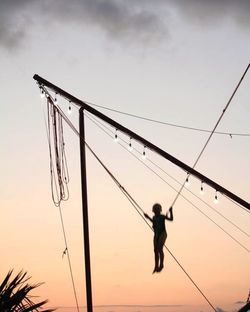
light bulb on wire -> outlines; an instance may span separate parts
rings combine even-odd
[[[41,88],[40,87],[41,93],[40,95],[42,99],[43,98],[45,97],[45,93],[43,89]]]
[[[114,141],[117,143],[119,140],[117,133],[117,129],[116,129]]]
[[[204,193],[203,180],[201,183],[200,194],[203,195],[204,195]]]
[[[69,101],[68,114],[70,115],[72,112],[71,101]]]
[[[132,151],[133,149],[131,140],[133,139],[130,137],[129,146],[128,147],[129,151]]]
[[[185,184],[188,188],[190,185],[189,178],[189,174],[188,174],[185,181]]]
[[[143,149],[142,159],[145,160],[147,158],[146,151],[146,146],[144,146]]]
[[[214,200],[214,203],[217,204],[218,204],[218,193],[216,189]]]
[[[57,93],[55,93],[54,104],[57,105],[58,103],[57,97]]]

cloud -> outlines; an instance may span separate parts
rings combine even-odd
[[[0,3],[0,46],[8,48],[6,49],[11,49],[15,48],[20,45],[22,41],[26,38],[27,29],[29,18],[26,13],[21,10],[27,6],[33,0],[26,0],[14,1],[2,0]],[[19,11],[23,12],[19,16]]]
[[[177,16],[181,19],[198,27],[203,26],[216,27],[220,24],[226,21],[234,21],[237,26],[249,28],[250,24],[250,0],[184,0],[107,0],[52,0],[0,0],[0,47],[5,48],[10,50],[18,47],[25,43],[29,35],[33,33],[38,25],[46,30],[55,23],[59,25],[75,24],[83,29],[94,29],[104,34],[110,40],[123,43],[132,42],[143,44],[155,43],[168,40],[171,27],[172,20]]]
[[[156,10],[149,9],[136,2],[121,0],[111,0],[107,1],[97,0],[56,0],[52,1],[48,0],[41,1],[37,0],[2,0],[0,3],[0,45],[8,49],[17,47],[25,40],[36,24],[40,22],[48,27],[48,25],[55,23],[59,24],[76,23],[80,26],[91,27],[104,33],[108,38],[118,41],[126,41],[131,40],[143,43],[158,40],[162,36],[167,34],[167,30],[163,21],[160,17]]]
[[[244,26],[250,27],[250,0],[208,0],[210,1],[202,0],[190,0],[186,1],[178,0],[171,0],[172,4],[175,5],[178,11],[182,16],[195,23],[199,25],[210,25],[216,24],[215,26],[227,20],[233,21],[240,26],[246,27]]]

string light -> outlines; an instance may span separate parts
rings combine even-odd
[[[133,149],[132,144],[131,140],[132,142],[132,138],[130,136],[129,146],[128,147],[129,151],[132,151]]]
[[[203,195],[204,195],[203,180],[201,183],[200,194]]]
[[[214,200],[214,203],[217,204],[218,202],[218,193],[216,189]]]
[[[54,104],[57,105],[58,103],[57,97],[57,93],[55,93]]]
[[[144,146],[143,149],[142,159],[146,160],[145,159],[147,158],[146,153],[146,146]]]
[[[69,101],[68,114],[70,115],[72,112],[71,101]]]
[[[43,98],[45,97],[45,93],[43,89],[41,88],[40,87],[41,93],[40,95],[42,99]]]
[[[188,188],[190,186],[189,177],[189,173],[186,178],[185,184]]]
[[[115,132],[116,130],[115,135],[114,141],[117,143],[119,140],[117,133],[117,129],[116,128]]]

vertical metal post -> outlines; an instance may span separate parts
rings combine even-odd
[[[85,110],[82,106],[79,110],[79,121],[80,143],[80,155],[81,177],[81,182],[82,202],[83,224],[84,247],[85,263],[85,270],[86,288],[87,308],[87,312],[93,312],[92,299],[92,293],[91,276],[90,253],[89,235],[88,214],[87,188],[86,165],[85,139],[84,115],[83,111]]]

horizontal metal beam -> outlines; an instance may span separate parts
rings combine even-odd
[[[250,203],[249,203],[209,178],[168,153],[152,143],[132,131],[90,106],[83,101],[75,97],[67,92],[41,77],[37,75],[34,75],[34,79],[41,85],[47,87],[56,93],[62,96],[75,104],[80,107],[99,118],[111,125],[116,129],[124,133],[135,140],[139,142],[149,149],[155,152],[184,170],[187,174],[192,175],[201,181],[206,184],[223,194],[237,203],[250,210]]]

